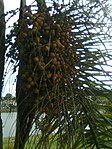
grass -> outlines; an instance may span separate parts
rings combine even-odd
[[[10,141],[8,138],[4,138],[3,143],[3,149],[13,149],[14,147],[13,148],[14,144],[14,138],[10,138]]]
[[[39,140],[39,141],[40,135],[37,136],[37,135],[34,135],[30,137],[25,146],[25,149],[35,149]],[[47,145],[50,146],[49,148],[51,149],[56,149],[56,146],[57,144],[55,139],[53,140],[53,142],[51,142],[51,138],[52,136],[49,137],[49,140],[47,141],[46,140],[42,140],[41,145],[43,141],[45,143],[45,141],[46,141],[46,147],[44,146],[44,148],[46,148],[47,149]],[[51,143],[51,144],[50,143]],[[51,146],[50,146],[51,145]]]
[[[5,109],[0,111],[2,113],[8,113],[13,112],[17,112],[17,110],[15,109],[13,110]]]
[[[25,146],[25,149],[35,149],[38,141],[37,137],[35,135],[29,139],[29,142],[28,140]],[[14,147],[14,137],[10,138],[4,138],[3,143],[3,149],[13,149]],[[54,141],[51,146],[51,149],[55,149],[56,147],[56,141]]]
[[[26,142],[25,149],[36,149],[36,145],[38,144],[36,144],[38,140],[36,136],[32,136],[34,137],[31,137],[27,143]],[[4,145],[3,149],[14,149],[14,138],[10,138],[10,141],[8,138],[4,138],[3,145]],[[51,149],[56,149],[57,144],[55,140],[53,143],[52,141],[52,144],[50,148]],[[106,148],[101,148],[104,149],[108,149]],[[67,149],[67,147],[64,148]],[[47,147],[45,148],[47,149]],[[89,147],[88,149],[90,149]],[[94,149],[96,149],[95,147]]]
[[[25,149],[36,149],[37,147],[36,148],[38,140],[38,139],[36,135],[34,135],[30,137],[25,146]],[[14,147],[14,137],[10,138],[11,139],[7,138],[4,138],[4,143],[3,141],[4,148],[2,149],[13,149]],[[47,146],[45,147],[46,146],[42,147],[46,149],[50,148],[51,149],[56,149],[57,147],[57,141],[56,137],[57,138],[55,135],[56,138],[55,137],[54,139],[54,135],[51,135],[49,141],[49,145],[48,142],[45,144],[50,146],[47,148]],[[68,149],[68,147],[64,147],[66,146],[62,147],[64,149]],[[105,149],[107,148],[102,148]],[[88,149],[90,149],[89,147]],[[96,149],[95,147],[94,149]]]
[[[48,142],[46,140],[46,146],[43,147],[42,144],[43,141],[45,144],[45,140],[42,140],[40,144],[41,144],[41,149],[42,147],[46,149],[50,148],[51,149],[56,149],[57,147],[57,136],[56,135],[54,136],[55,135],[50,135]],[[31,136],[27,142],[26,141],[25,149],[34,149],[38,148],[36,147],[39,140],[38,136],[39,137],[41,136],[37,135],[39,136],[35,135],[32,135],[34,136]],[[4,141],[4,148],[2,149],[13,149],[14,147],[13,148],[14,144],[14,138],[10,138],[10,140],[7,138],[5,138]],[[67,149],[67,147],[62,147],[63,149]],[[48,148],[47,147],[48,144]]]

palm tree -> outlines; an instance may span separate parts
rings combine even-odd
[[[4,60],[5,50],[5,22],[3,14],[4,14],[4,7],[3,0],[0,0],[0,101],[2,97],[1,96],[2,92],[3,80],[4,64]],[[0,148],[3,149],[2,139],[3,141],[2,136],[3,138],[2,133],[2,124],[1,113],[1,109],[0,111]]]
[[[104,148],[112,148],[112,122],[110,117],[102,113],[105,108],[104,100],[102,103],[102,98],[105,98],[111,105],[111,92],[110,87],[106,81],[111,80],[111,76],[110,71],[106,71],[104,67],[112,67],[107,63],[111,58],[107,45],[110,39],[110,25],[111,21],[109,15],[109,10],[106,1],[98,2],[100,1],[84,1],[82,0],[71,2],[67,4],[59,4],[53,1],[49,5],[44,1],[37,1],[37,6],[33,5],[23,7],[22,16],[14,26],[10,35],[10,41],[15,37],[15,42],[11,46],[8,54],[12,60],[18,61],[19,71],[17,81],[17,102],[18,104],[17,128],[15,144],[15,149],[23,149],[27,141],[29,142],[27,147],[32,148],[37,148],[41,149],[46,148],[52,148],[63,149],[67,148],[71,149],[78,148],[95,148],[99,149]],[[35,130],[31,131],[33,123],[36,125]],[[103,80],[98,78],[102,76],[109,79]],[[52,147],[54,143],[56,147]],[[34,132],[37,135],[33,135]]]

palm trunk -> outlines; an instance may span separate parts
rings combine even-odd
[[[30,131],[32,126],[32,122],[33,118],[32,117],[29,113],[29,107],[27,101],[29,99],[25,97],[27,96],[24,91],[25,90],[21,90],[21,87],[23,83],[21,78],[22,72],[23,62],[22,64],[22,60],[20,57],[20,62],[18,75],[16,88],[16,92],[17,106],[17,116],[16,133],[15,140],[14,149],[24,149],[25,144],[29,136]],[[24,15],[24,9],[26,2],[26,0],[21,0],[20,5],[20,12],[19,19],[21,20]],[[21,48],[20,51],[21,53]]]
[[[25,144],[29,137],[29,134],[32,127],[32,123],[34,116],[34,111],[32,110],[33,108],[33,104],[30,104],[30,102],[32,99],[29,94],[29,96],[25,93],[24,89],[21,89],[21,88],[24,84],[23,80],[22,82],[23,66],[26,65],[27,65],[27,63],[25,64],[24,65],[23,58],[20,57],[19,70],[17,81],[16,91],[17,107],[17,120],[16,131],[15,144],[14,149],[24,149]],[[20,20],[24,17],[24,13],[25,9],[24,7],[26,3],[26,0],[21,0],[20,9],[20,16],[19,14]],[[20,48],[20,52],[21,54],[21,50]],[[43,9],[42,5],[41,6]]]
[[[28,102],[29,98],[22,89],[21,91],[21,87],[23,83],[21,79],[21,71],[19,71],[17,82],[16,94],[17,102],[17,121],[16,130],[15,145],[14,149],[24,149],[25,144],[29,137],[29,134],[32,127],[33,116],[30,111],[31,107],[30,107]],[[19,70],[21,70],[21,66],[20,65]]]
[[[5,22],[4,24],[5,21],[4,16],[2,16],[4,13],[4,7],[3,0],[0,0],[0,101],[2,97],[1,95],[2,93],[3,80],[4,66],[5,56],[4,58],[5,52]],[[0,149],[3,149],[3,138],[2,125],[1,110],[0,108]],[[0,103],[1,105],[1,101]]]

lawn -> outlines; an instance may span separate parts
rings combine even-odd
[[[31,137],[27,143],[26,142],[25,149],[35,149],[38,141],[37,137],[33,136],[34,137]],[[13,148],[14,144],[14,138],[13,137],[9,139],[8,138],[4,138],[3,145],[3,149],[13,149],[14,147]],[[51,149],[55,149],[56,147],[56,141],[54,141],[51,146]]]
[[[13,149],[14,142],[14,138],[12,138],[9,140],[8,138],[4,138],[3,141],[3,149]]]

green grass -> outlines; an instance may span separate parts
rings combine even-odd
[[[11,110],[7,109],[8,110],[4,109],[6,110],[1,110],[1,113],[11,113],[9,112],[13,113],[11,112],[17,112],[16,108],[15,110]]]
[[[37,138],[41,136],[39,134],[38,137],[35,135],[34,135],[30,137],[25,146],[25,149],[35,149],[39,140],[39,138]],[[51,149],[56,149],[57,144],[56,141],[56,137],[53,141],[53,142],[50,141],[54,138],[52,138],[53,136],[52,134],[49,138],[49,140],[47,141],[45,139],[44,141],[40,141],[42,142],[39,144],[43,144],[41,143],[44,142],[45,144],[45,142],[46,141],[46,143],[49,147]],[[47,148],[47,146],[46,147],[44,145],[44,148],[48,149]],[[50,146],[50,145],[51,145],[52,146]]]
[[[25,146],[25,149],[35,149],[38,141],[37,137],[35,135],[31,137],[30,136],[29,142],[28,140]],[[13,149],[14,147],[14,137],[10,138],[4,138],[3,143],[3,149]],[[54,141],[51,146],[51,149],[55,149],[56,147],[56,141]]]
[[[14,147],[13,148],[14,144],[14,138],[12,138],[9,140],[8,138],[4,138],[3,143],[3,149],[13,149]]]
[[[38,139],[36,135],[32,135],[34,136],[30,137],[25,146],[25,149],[36,149],[37,147],[36,146],[38,142],[39,139]],[[3,149],[13,149],[14,147],[14,137],[10,138],[11,139],[7,138],[4,138],[3,145]],[[56,138],[54,139],[52,138],[54,138],[53,134],[52,136],[49,137],[52,139],[48,139],[50,140],[45,144],[48,145],[49,147],[48,148],[52,149],[56,149],[57,145],[57,140],[55,139],[57,138],[55,135]],[[67,147],[62,147],[65,149],[67,149]],[[47,149],[47,146],[46,147],[44,146],[45,149]],[[108,149],[106,148],[100,148],[103,149]],[[50,141],[53,139],[53,141],[53,142]],[[50,145],[51,142],[51,145],[50,147],[49,145]],[[47,143],[49,142],[49,144]],[[90,149],[89,147],[88,149]],[[95,147],[94,149],[96,149]]]

